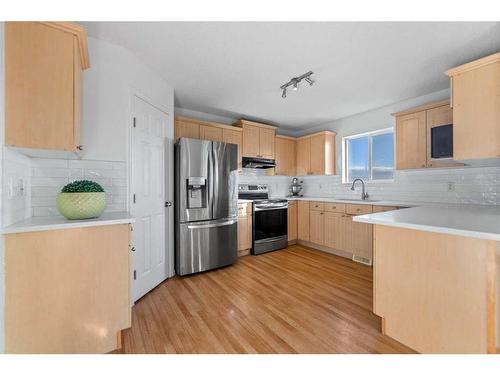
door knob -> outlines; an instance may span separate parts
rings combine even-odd
[[[171,207],[172,206],[172,202],[168,201],[166,202],[165,203],[165,207]]]

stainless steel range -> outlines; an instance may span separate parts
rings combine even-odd
[[[238,199],[249,199],[253,201],[253,239],[252,254],[256,255],[279,249],[286,248],[288,243],[287,227],[288,227],[287,219],[288,201],[285,199],[269,199],[269,191],[267,185],[239,185],[238,190]]]

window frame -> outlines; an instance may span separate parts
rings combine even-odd
[[[394,181],[394,177],[391,179],[373,179],[372,154],[372,149],[373,137],[375,136],[392,133],[393,135],[393,143],[394,163],[393,170],[396,171],[396,148],[395,131],[394,127],[388,127],[390,128],[385,128],[367,132],[354,134],[349,136],[342,137],[342,184],[350,184],[353,182],[349,182],[348,169],[347,167],[348,163],[348,141],[354,139],[368,137],[368,157],[369,179],[364,182],[371,183],[369,182],[378,183],[385,183]]]

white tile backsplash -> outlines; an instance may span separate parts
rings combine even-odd
[[[500,167],[462,167],[464,168],[396,171],[393,182],[369,182],[366,186],[371,198],[375,200],[385,200],[446,203],[496,205],[500,204]],[[333,176],[308,176],[298,177],[303,181],[304,195],[316,197],[351,198],[360,198],[361,184],[357,183],[355,191],[350,191],[350,184],[343,184],[340,174]],[[288,195],[292,177],[276,176],[266,176],[265,171],[244,169],[239,173],[239,183],[260,183],[269,185],[271,196],[279,196]]]
[[[119,211],[125,211],[127,208],[127,195],[126,162],[120,162],[101,161],[87,160],[71,160],[49,159],[31,158],[32,162],[31,173],[31,203],[33,216],[55,216],[60,215],[56,207],[56,198],[63,186],[72,181],[78,179],[88,179],[101,184],[106,192],[106,212]]]

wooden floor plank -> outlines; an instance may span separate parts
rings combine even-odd
[[[191,276],[177,277],[166,281],[138,301],[132,310],[132,327],[124,332],[122,352],[127,353],[413,353],[409,348],[380,333],[381,319],[372,313],[372,269],[344,258],[294,244],[286,249],[257,256],[248,256],[241,258],[232,266]]]

